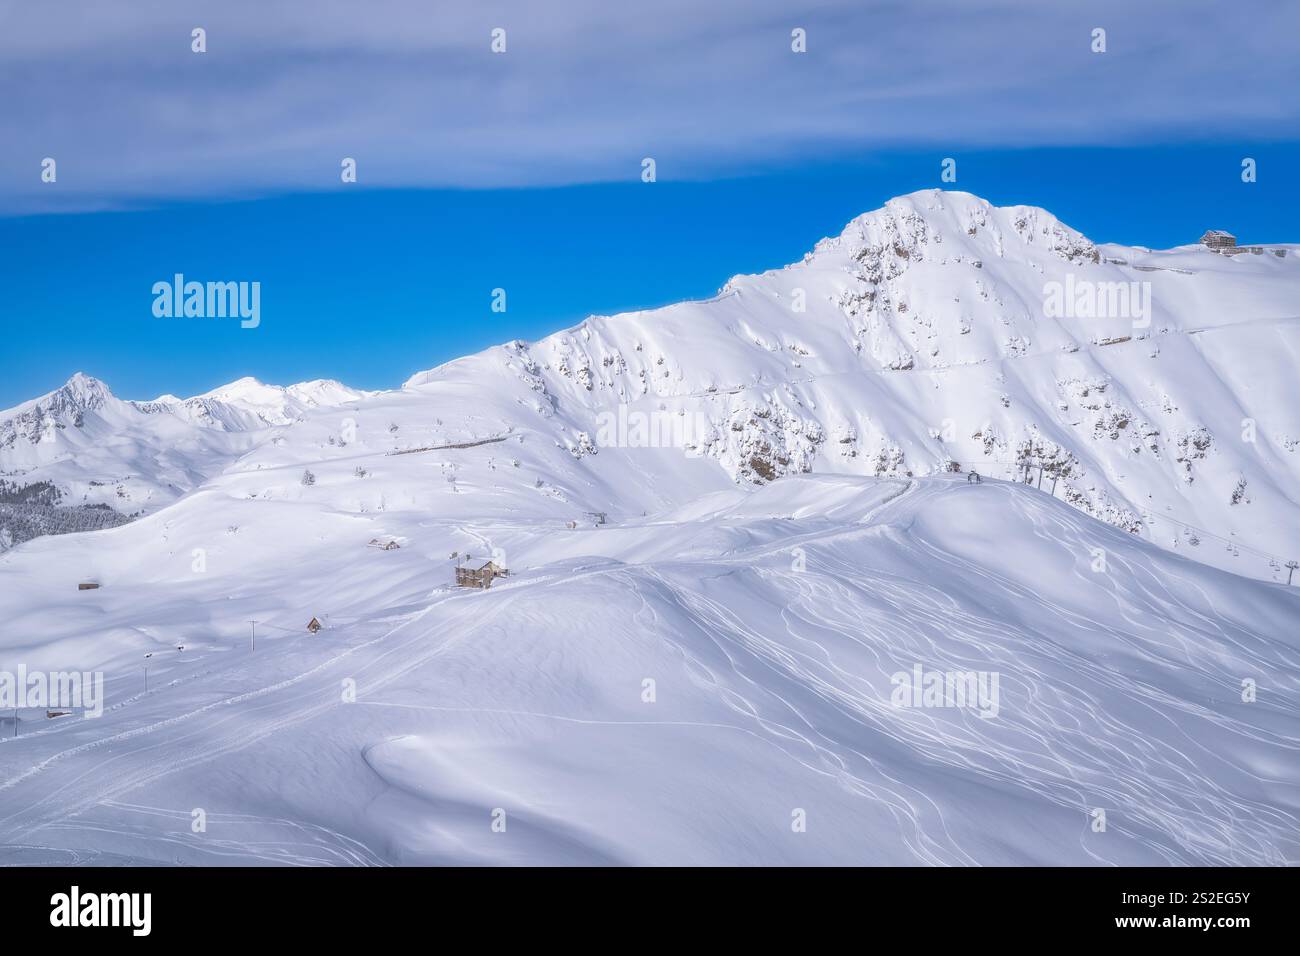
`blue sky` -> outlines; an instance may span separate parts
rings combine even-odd
[[[343,195],[303,195],[236,203],[182,203],[147,211],[0,218],[0,285],[5,291],[5,351],[0,360],[0,408],[49,390],[80,369],[103,379],[124,397],[149,398],[164,392],[191,395],[248,374],[279,384],[325,376],[370,389],[394,386],[416,371],[511,338],[536,338],[586,317],[710,295],[730,276],[796,262],[821,236],[837,233],[849,219],[900,193],[939,185],[940,155],[905,153],[854,163],[823,164],[716,182],[604,184],[557,189],[361,191]],[[1240,143],[1225,146],[1150,148],[1140,150],[1064,149],[959,154],[957,186],[996,202],[1042,205],[1095,240],[1163,247],[1195,241],[1206,228],[1227,228],[1249,241],[1300,241],[1300,183],[1284,171],[1300,167],[1300,144],[1251,145],[1261,175],[1254,185],[1239,181]],[[178,271],[198,279],[261,281],[261,326],[250,330],[224,319],[154,318],[151,286]],[[491,312],[491,292],[499,286],[508,294],[505,314]]]
[[[403,0],[303,4],[242,0],[208,6],[144,0],[124,8],[71,0],[66,5],[0,5],[0,250],[5,335],[0,360],[0,408],[52,389],[78,369],[102,378],[123,397],[197,393],[247,374],[278,383],[328,376],[365,388],[393,387],[415,371],[513,337],[535,338],[586,317],[708,295],[732,275],[795,262],[815,241],[892,196],[938,185],[942,157],[958,159],[958,187],[997,202],[1042,205],[1095,240],[1165,246],[1194,241],[1206,227],[1226,228],[1251,241],[1300,241],[1298,5],[1271,0],[1056,4],[811,0],[660,0],[651,18],[640,7],[584,0],[439,5]],[[263,324],[153,317],[151,286],[179,271],[194,279],[260,281]],[[339,157],[357,157],[359,183],[339,184]],[[656,157],[658,183],[639,182],[641,157]],[[1241,157],[1258,159],[1259,182],[1240,182]],[[57,158],[58,182],[40,182],[42,158]],[[808,53],[790,51],[791,28],[806,29]],[[507,29],[507,53],[490,53],[489,33]],[[489,311],[494,287],[507,289],[507,313]],[[207,30],[207,53],[191,52],[191,29]],[[1107,29],[1105,54],[1090,49],[1096,27]]]

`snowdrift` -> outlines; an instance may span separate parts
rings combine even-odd
[[[277,506],[306,543],[275,564],[159,582],[142,564],[123,568],[70,618],[51,635],[22,610],[51,572],[39,562],[0,569],[0,612],[15,622],[0,660],[93,661],[109,675],[105,717],[46,722],[0,744],[0,839],[7,861],[240,863],[1057,864],[1283,864],[1300,854],[1298,595],[1282,586],[1243,579],[1163,551],[1026,486],[996,481],[793,476],[751,492],[725,489],[679,509],[571,531],[545,520],[486,519],[458,533],[508,545],[512,576],[483,592],[448,588],[446,557],[357,547],[342,562],[338,542],[354,520],[302,501]],[[900,675],[996,674],[997,700],[899,699]],[[146,545],[154,518],[85,538],[121,554]],[[139,689],[140,652],[185,632],[187,649],[157,663],[148,696]],[[458,531],[411,515],[401,527],[412,542]],[[291,615],[305,607],[327,611],[328,628],[311,637]],[[42,560],[66,561],[69,538],[50,538]],[[266,622],[251,653],[244,615]],[[13,640],[22,632],[47,635],[36,647]],[[192,832],[193,809],[203,808],[207,831]]]

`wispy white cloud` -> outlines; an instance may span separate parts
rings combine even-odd
[[[645,3],[574,0],[437,3],[413,0],[249,0],[215,3],[133,0],[132,4],[70,1],[0,5],[0,202],[7,211],[97,207],[158,199],[338,188],[341,157],[356,157],[362,186],[510,186],[637,178],[642,156],[656,157],[661,178],[703,178],[797,159],[905,145],[953,152],[972,147],[1294,137],[1298,124],[1300,6],[1281,0],[1030,3],[1023,0],[878,0],[657,0]],[[492,28],[506,28],[508,51],[499,56],[488,49]],[[58,184],[40,183],[40,161],[58,160]],[[808,53],[791,53],[790,30],[807,29]],[[207,30],[208,53],[190,52],[190,30]],[[1107,53],[1090,51],[1094,27],[1107,29]]]

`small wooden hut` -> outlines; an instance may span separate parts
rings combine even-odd
[[[322,625],[316,617],[313,617],[307,626],[307,629],[310,633],[315,634],[322,629]]]

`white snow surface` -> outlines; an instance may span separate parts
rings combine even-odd
[[[0,473],[57,482],[74,496],[145,514],[119,529],[31,540],[0,555],[0,670],[102,670],[108,707],[98,720],[21,712],[17,736],[0,740],[0,863],[1279,864],[1300,861],[1300,597],[1280,563],[1296,541],[1298,248],[1226,257],[1193,247],[1159,252],[1093,244],[1039,208],[995,208],[968,194],[931,191],[891,200],[783,271],[732,279],[715,299],[587,322],[533,344],[515,342],[415,375],[400,389],[372,394],[327,381],[280,388],[246,379],[189,400],[122,401],[89,376],[0,415]],[[1045,281],[1151,282],[1152,320],[1046,318],[1043,284]],[[897,705],[891,677],[914,669],[998,674],[998,712]],[[683,447],[620,447],[601,440],[601,415],[620,408],[707,422]],[[1055,494],[1013,480],[1022,442],[1064,467]],[[453,588],[453,552],[510,567],[487,592]],[[985,474],[981,485],[945,471],[950,460]]]

